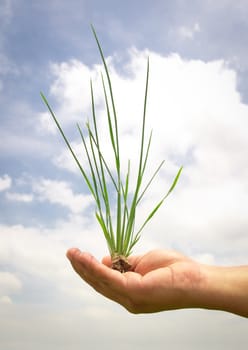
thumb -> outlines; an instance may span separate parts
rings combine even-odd
[[[112,263],[111,258],[110,256],[105,256],[104,258],[103,256],[102,263],[108,267],[111,267]]]

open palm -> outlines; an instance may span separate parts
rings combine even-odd
[[[184,256],[174,251],[156,250],[149,252],[144,255],[130,257],[129,260],[132,266],[132,271],[121,274],[120,272],[110,269],[111,261],[110,257],[105,257],[101,263],[96,260],[93,256],[87,253],[83,253],[78,250],[73,248],[68,251],[67,255],[75,271],[90,285],[98,292],[110,299],[122,305],[128,310],[133,313],[145,313],[189,307],[188,293],[189,289],[193,289],[200,279],[200,271],[199,264]]]

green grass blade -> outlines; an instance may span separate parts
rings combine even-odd
[[[177,174],[174,179],[172,184],[169,190],[165,196],[164,196],[163,200],[165,200],[173,190],[175,187],[178,181],[180,176],[183,169],[183,166],[181,166]]]
[[[127,258],[129,255],[131,255],[133,247],[134,247],[139,240],[141,236],[139,235],[141,234],[136,234],[134,239],[131,240],[127,250],[126,253]]]
[[[127,246],[130,241],[133,232],[135,216],[136,214],[137,202],[139,194],[140,187],[142,182],[144,164],[143,163],[144,144],[145,134],[145,124],[146,114],[147,98],[148,92],[149,70],[149,58],[147,61],[147,66],[146,81],[145,88],[144,107],[143,111],[142,128],[141,139],[140,152],[139,165],[137,177],[136,186],[133,198],[131,205],[129,218],[125,234],[124,245]],[[146,159],[148,155],[146,155],[145,159]],[[150,147],[148,143],[148,148]],[[151,135],[150,138],[151,140]]]
[[[96,212],[96,215],[95,213],[98,222],[99,222],[100,225],[104,234],[106,241],[107,241],[110,253],[112,255],[116,252],[116,248],[115,243],[113,239],[109,233],[109,232],[105,224],[104,220],[101,215]]]
[[[110,139],[111,139],[112,146],[115,156],[115,160],[117,176],[117,209],[116,230],[116,234],[117,250],[120,250],[122,240],[121,231],[121,218],[122,214],[121,197],[121,188],[120,167],[120,159],[118,141],[118,130],[116,129],[115,136],[114,138],[113,127],[111,119],[109,104],[105,85],[103,77],[102,76],[102,81],[105,99],[105,103],[107,111],[108,121]],[[117,128],[117,121],[115,124],[115,128]]]
[[[180,168],[172,184],[172,185],[167,193],[162,199],[156,206],[148,216],[147,218],[143,224],[140,229],[139,229],[137,234],[138,234],[142,231],[145,226],[150,220],[161,206],[162,205],[164,201],[169,195],[173,190],[175,187],[177,183],[183,168],[184,167],[180,167]]]
[[[156,176],[160,170],[164,163],[164,161],[162,161],[156,170],[153,174],[152,176],[145,187],[143,191],[139,197],[137,201],[137,205],[140,202],[144,195],[147,190]]]
[[[137,234],[141,234],[140,233],[143,229],[145,226],[150,220],[161,206],[163,204],[164,200],[165,199],[162,199],[151,212],[148,216],[146,220],[144,222],[141,227],[138,231]]]
[[[55,115],[46,98],[42,92],[41,91],[41,96],[48,109],[58,128],[66,144],[78,166],[81,172],[90,191],[95,199],[96,199],[96,195],[92,185],[86,173],[82,167],[75,154],[73,150],[70,145],[70,144],[65,135]]]
[[[112,173],[111,172],[103,155],[99,147],[99,144],[98,146],[94,136],[91,131],[92,130],[89,130],[90,134],[90,136],[92,139],[94,143],[98,150],[100,156],[102,160],[103,164],[106,169],[116,190],[117,192],[118,190],[117,185]]]
[[[138,176],[137,189],[139,189],[142,178],[144,165],[146,162],[146,160],[144,164],[143,163],[144,143],[145,135],[145,125],[146,117],[147,99],[148,91],[149,73],[149,57],[147,60],[147,66],[146,81],[145,90],[144,107],[143,112],[142,131],[141,139],[140,154],[139,167]],[[148,151],[149,151],[150,146],[150,142],[149,141],[148,147]],[[150,136],[150,139],[151,141],[151,137],[152,133]],[[148,157],[148,153],[147,154],[146,158]]]
[[[150,149],[151,142],[152,138],[152,132],[151,130],[150,135],[147,148],[145,156],[145,158],[142,169],[142,177],[145,171],[146,166],[149,153]]]
[[[106,88],[104,80],[102,73],[101,75],[102,83],[104,94],[106,110],[107,110],[108,125],[109,129],[109,133],[111,142],[115,157],[115,161],[119,163],[118,156],[118,150],[116,146],[116,141],[114,137],[113,125],[112,124],[111,115],[109,105]],[[118,164],[115,166],[119,167],[119,164]]]
[[[92,111],[92,115],[94,128],[95,138],[94,136],[89,125],[87,126],[89,135],[91,148],[94,160],[95,168],[97,173],[98,179],[100,186],[104,204],[105,206],[106,224],[112,238],[114,241],[114,236],[112,222],[110,207],[108,191],[106,180],[100,148],[98,133],[96,120],[95,107],[93,87],[92,80],[91,82],[91,95]],[[94,150],[93,142],[94,143],[97,153],[97,160]],[[99,166],[98,168],[98,164],[99,162]]]
[[[109,89],[110,94],[111,98],[111,102],[113,111],[114,118],[115,132],[115,137],[116,153],[119,154],[119,145],[118,128],[117,117],[115,105],[114,101],[112,85],[108,69],[103,51],[99,41],[95,30],[93,26],[91,24],[92,31],[94,36],[100,53],[104,67],[104,68],[107,78]]]
[[[128,167],[127,172],[122,182],[118,122],[111,79],[102,48],[98,39],[95,29],[91,26],[99,51],[102,61],[104,69],[104,77],[101,73],[102,84],[106,109],[108,134],[112,149],[111,151],[115,161],[115,169],[110,168],[102,152],[98,132],[96,115],[94,94],[92,80],[90,82],[92,114],[93,125],[88,122],[86,125],[89,140],[86,140],[78,123],[77,125],[83,144],[89,167],[89,176],[85,171],[72,148],[44,95],[41,92],[41,97],[48,108],[66,144],[78,166],[90,191],[94,198],[96,203],[96,218],[102,230],[112,257],[120,254],[125,256],[129,256],[133,248],[140,238],[140,233],[146,225],[152,218],[175,187],[182,171],[182,166],[179,170],[171,186],[166,194],[148,215],[138,231],[135,230],[136,212],[138,206],[156,176],[160,170],[164,162],[161,162],[144,187],[143,182],[150,152],[152,137],[152,131],[150,134],[147,143],[146,136],[146,121],[147,103],[149,79],[149,57],[147,60],[143,114],[142,120],[138,161],[138,167],[135,186],[132,194],[129,189],[130,175],[130,161],[128,161]],[[113,214],[112,201],[112,190],[115,190],[116,200]]]
[[[122,186],[122,193],[124,205],[123,214],[122,226],[121,241],[121,249],[123,252],[125,234],[126,224],[129,218],[129,212],[127,200],[128,200],[129,179],[130,177],[130,160],[128,160],[128,168],[126,176],[125,186],[126,187]]]
[[[117,180],[118,178],[117,185],[117,203],[116,226],[116,233],[117,249],[120,249],[122,239],[121,234],[122,209],[121,194],[121,189],[120,166],[120,161],[119,142],[118,127],[117,118],[114,100],[111,80],[109,74],[105,59],[99,42],[95,31],[93,27],[92,28],[93,32],[99,49],[104,66],[107,78],[108,84],[111,100],[111,104],[113,112],[114,122],[114,129],[112,122],[110,112],[109,104],[104,81],[103,76],[102,78],[105,100],[108,118],[109,132],[113,149],[115,154],[115,159],[117,175]]]
[[[83,144],[87,158],[89,166],[90,166],[91,174],[92,179],[94,188],[96,202],[99,210],[101,211],[101,198],[100,200],[98,185],[97,180],[95,174],[94,168],[92,162],[89,152],[88,148],[87,147],[86,142],[79,124],[77,124],[77,127],[79,131]],[[94,153],[92,150],[93,157],[94,159]],[[101,184],[100,185],[101,187]]]

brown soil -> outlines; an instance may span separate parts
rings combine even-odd
[[[127,258],[126,258],[123,256],[117,256],[112,259],[112,269],[116,270],[122,273],[126,272],[131,270],[131,265],[128,263]]]

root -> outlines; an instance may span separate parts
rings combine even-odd
[[[128,262],[126,257],[119,255],[118,256],[114,256],[112,259],[112,264],[111,268],[118,271],[122,273],[124,273],[131,270],[131,266]]]

